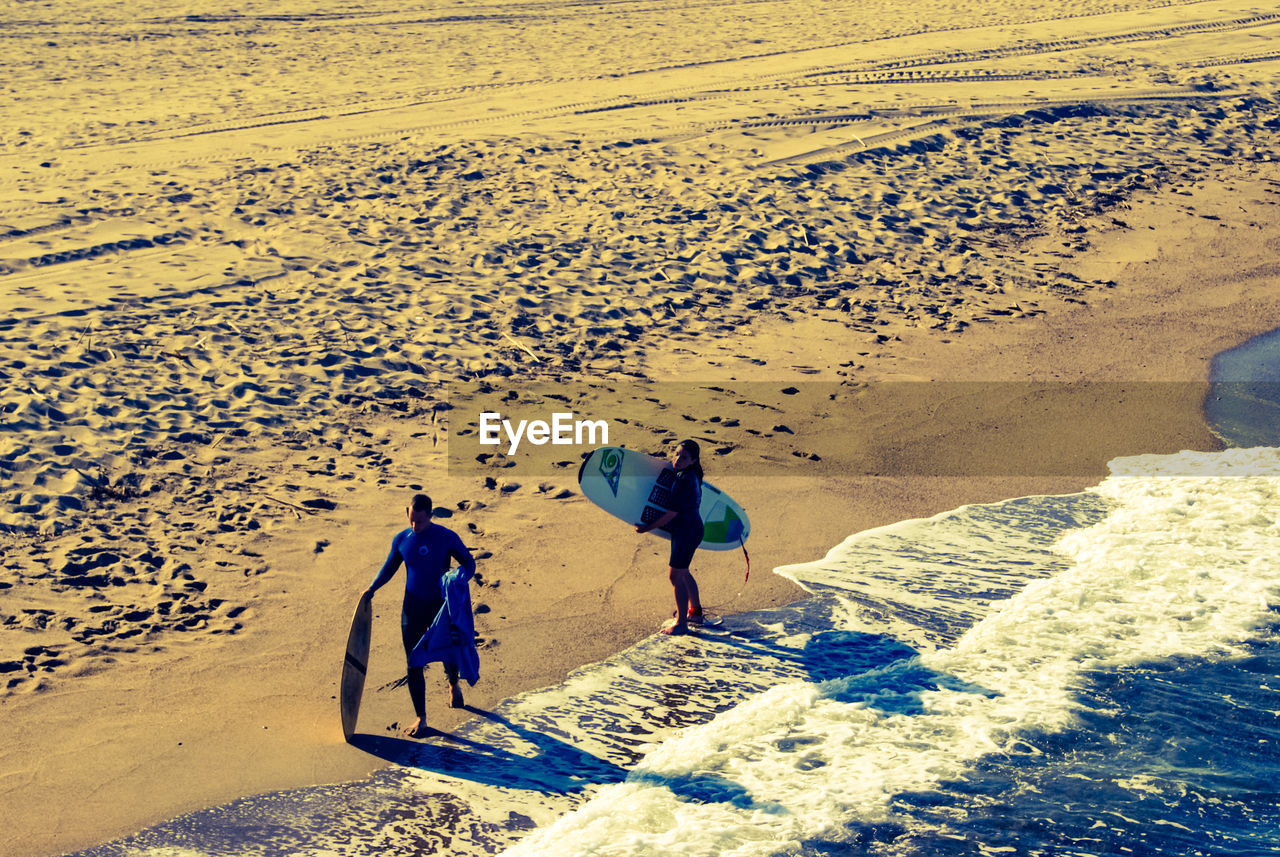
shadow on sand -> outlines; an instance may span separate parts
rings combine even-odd
[[[357,748],[400,766],[442,774],[482,784],[530,790],[553,794],[567,794],[579,791],[588,786],[622,781],[628,773],[625,769],[545,733],[532,730],[493,712],[468,705],[465,709],[508,731],[510,735],[487,744],[465,736],[433,730],[422,740],[365,734],[354,735],[350,742]],[[516,751],[512,738],[533,749],[532,754]]]

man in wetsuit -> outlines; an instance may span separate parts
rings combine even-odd
[[[406,658],[432,623],[444,602],[441,580],[455,558],[469,580],[475,573],[475,561],[457,533],[432,521],[432,500],[424,494],[414,495],[407,510],[409,527],[394,537],[390,553],[380,571],[362,597],[371,599],[374,593],[391,579],[402,564],[406,567],[406,582],[401,625]],[[427,734],[425,702],[425,668],[409,666],[406,680],[417,719],[409,733],[412,738]],[[450,706],[460,709],[464,703],[458,680],[458,665],[445,662],[443,666],[450,686]]]

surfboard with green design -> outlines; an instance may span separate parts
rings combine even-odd
[[[649,523],[669,508],[670,489],[675,473],[667,462],[641,452],[620,447],[603,447],[592,452],[584,461],[579,471],[579,485],[586,497],[612,515],[631,524]],[[750,522],[742,506],[711,483],[703,482],[699,511],[704,524],[704,538],[699,547],[705,550],[731,550],[744,544],[750,532]],[[654,534],[667,538],[671,537],[662,530],[654,530]]]

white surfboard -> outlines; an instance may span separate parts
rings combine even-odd
[[[676,473],[666,461],[635,450],[618,447],[604,447],[594,451],[584,460],[578,475],[580,487],[586,497],[612,515],[632,525],[648,524],[669,510],[671,488]],[[708,482],[703,482],[700,514],[704,523],[704,538],[699,547],[704,550],[731,550],[743,545],[750,532],[749,519],[740,504]],[[651,531],[667,539],[670,535],[659,529]]]

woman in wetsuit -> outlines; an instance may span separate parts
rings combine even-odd
[[[699,511],[703,475],[698,444],[692,440],[684,440],[677,446],[671,462],[677,476],[671,489],[672,503],[669,510],[649,524],[636,526],[636,532],[645,533],[657,528],[665,529],[671,536],[669,567],[669,579],[673,587],[676,606],[676,623],[662,632],[669,634],[687,634],[689,621],[700,623],[704,616],[696,582],[690,570],[692,558],[703,538],[703,523]]]

